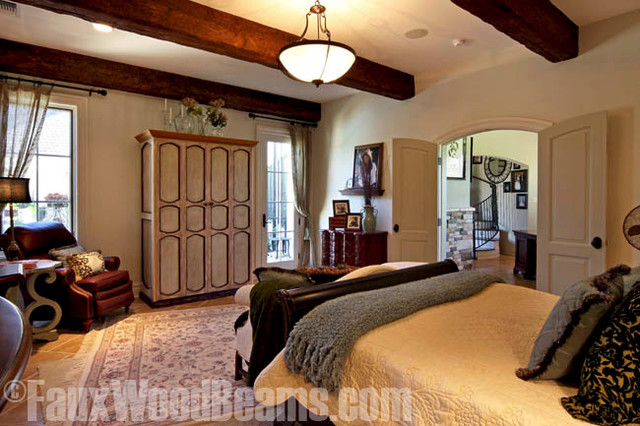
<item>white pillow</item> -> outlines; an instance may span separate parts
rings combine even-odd
[[[256,285],[248,284],[239,288],[236,292],[234,296],[235,303],[242,306],[250,307],[250,293],[252,288]]]
[[[364,267],[355,270],[343,276],[335,281],[335,282],[364,277],[381,273],[395,271],[395,269],[389,266],[381,265],[372,265]]]
[[[404,261],[400,262],[391,262],[385,263],[382,265],[391,267],[394,269],[404,269],[429,264],[426,262],[415,262]]]

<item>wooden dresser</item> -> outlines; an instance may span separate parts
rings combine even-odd
[[[142,167],[142,201],[141,205],[143,285],[140,296],[151,306],[159,306],[228,295],[240,286],[251,281],[253,236],[253,151],[256,141],[200,136],[152,130],[147,131],[135,137],[140,143]]]
[[[375,264],[379,264],[387,262],[387,244],[388,232],[373,232],[369,233],[339,230],[322,230],[322,265],[335,267],[340,265],[365,266]]]
[[[514,230],[515,240],[515,263],[513,272],[514,274],[521,273],[525,279],[536,279],[537,245],[537,236],[535,232],[533,232],[522,230]]]

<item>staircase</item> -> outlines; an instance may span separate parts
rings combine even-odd
[[[499,228],[496,185],[485,180],[474,176],[474,178],[489,184],[491,188],[491,195],[479,203],[473,206],[475,208],[474,217],[474,244],[474,259],[485,259],[496,258],[500,256],[499,237]]]

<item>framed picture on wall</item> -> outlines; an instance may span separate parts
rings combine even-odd
[[[447,179],[454,179],[465,180],[465,169],[466,141],[463,139],[458,139],[447,144],[445,148],[446,154]]]
[[[517,193],[522,192],[528,192],[528,170],[516,170],[512,171],[511,176],[511,185],[512,191]]]
[[[350,213],[350,205],[349,200],[333,200],[333,216],[344,216]]]
[[[352,188],[362,188],[366,178],[370,176],[371,187],[376,188],[380,188],[382,176],[383,152],[383,143],[357,146],[354,149],[353,184]]]
[[[503,185],[503,191],[504,193],[508,193],[512,192],[511,189],[511,182],[504,182]]]
[[[517,194],[516,197],[516,208],[519,209],[527,209],[528,207],[528,194]]]
[[[473,156],[472,159],[472,164],[483,164],[483,156]]]
[[[346,225],[345,230],[350,231],[358,231],[362,230],[362,214],[360,213],[350,213],[346,215]]]

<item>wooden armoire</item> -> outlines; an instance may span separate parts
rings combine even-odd
[[[141,208],[143,284],[140,297],[153,307],[228,295],[241,285],[251,282],[253,239],[253,162],[255,141],[182,134],[155,130],[148,130],[136,137],[141,148],[142,192]]]

